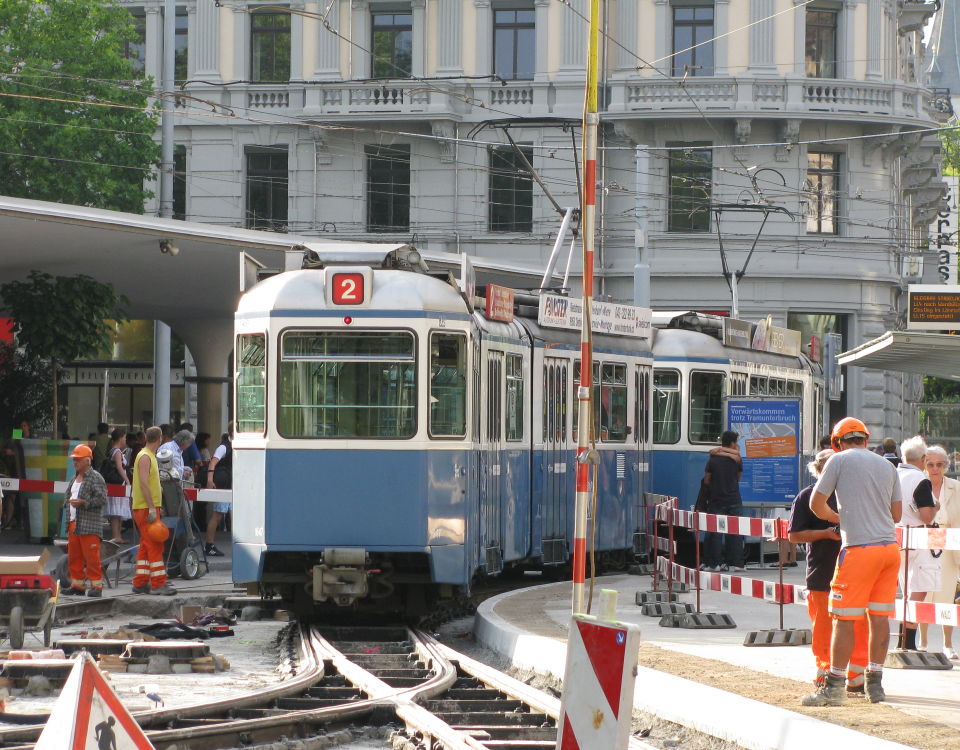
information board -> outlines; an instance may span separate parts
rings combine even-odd
[[[749,397],[726,399],[726,425],[739,434],[739,443],[743,464],[743,475],[740,487],[743,502],[765,502],[778,503],[791,502],[800,489],[801,437],[801,411],[799,399]]]
[[[960,289],[943,285],[909,285],[908,290],[908,330],[947,330],[960,328]]]

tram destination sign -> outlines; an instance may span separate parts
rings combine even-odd
[[[651,310],[626,304],[593,301],[591,309],[592,313],[592,328],[593,332],[647,339],[651,336]],[[581,330],[583,313],[583,302],[581,297],[564,297],[557,295],[545,294],[540,296],[538,315],[538,322],[541,326],[577,330]]]
[[[960,288],[943,285],[909,285],[908,290],[908,330],[947,330],[960,329]]]

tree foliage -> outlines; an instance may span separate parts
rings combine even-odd
[[[952,173],[960,173],[960,130],[954,129],[945,129],[940,131],[940,135],[942,162],[944,169]],[[949,122],[949,127],[960,127],[960,121],[954,119]]]
[[[62,362],[75,359],[86,353],[109,347],[113,329],[108,320],[127,321],[126,306],[130,303],[125,297],[117,295],[112,284],[100,282],[88,276],[56,277],[37,271],[31,271],[27,280],[8,282],[0,286],[0,298],[6,311],[14,320],[14,330],[19,344],[30,358]]]
[[[128,10],[108,0],[0,0],[0,177],[0,194],[140,213],[149,194],[143,182],[158,160],[159,148],[153,139],[157,124],[157,112],[149,106],[150,82],[138,81],[133,63],[124,56],[125,44],[134,40],[136,34]]]
[[[27,419],[35,428],[43,428],[49,425],[51,413],[51,398],[52,388],[50,368],[41,360],[24,356],[8,343],[0,343],[0,439],[10,436],[12,429],[19,426],[13,422],[19,418]]]

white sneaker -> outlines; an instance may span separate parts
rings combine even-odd
[[[944,648],[944,652],[947,658],[952,661],[960,660],[960,657],[955,649],[948,647]]]
[[[731,568],[733,569],[732,570],[736,572],[745,572],[745,568],[741,566],[735,566]]]

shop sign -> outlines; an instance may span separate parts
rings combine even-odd
[[[153,385],[153,368],[131,368],[73,367],[61,369],[61,383],[69,385],[101,385],[106,384],[110,386],[127,385]],[[181,367],[170,371],[171,385],[184,385],[184,371]]]
[[[651,310],[626,304],[593,301],[591,308],[593,332],[647,339],[651,336]],[[582,325],[583,307],[582,298],[563,297],[558,295],[546,294],[540,296],[538,316],[539,324],[546,327],[580,330]]]
[[[486,287],[485,306],[485,315],[488,319],[506,322],[511,322],[514,318],[514,308],[515,294],[512,289],[489,283]]]

